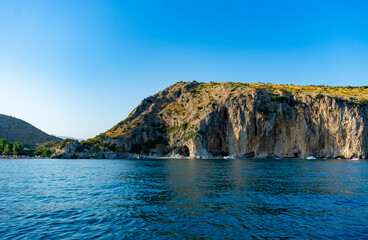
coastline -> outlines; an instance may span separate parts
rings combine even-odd
[[[53,159],[138,159],[155,160],[180,159],[197,160],[206,159],[221,160],[244,159],[269,159],[284,160],[289,159],[293,160],[294,159],[317,160],[340,159],[349,159],[360,160],[366,158],[359,158],[353,157],[349,158],[338,156],[340,157],[318,157],[310,156],[292,157],[270,156],[259,156],[257,157],[253,156],[251,157],[243,156],[198,156],[192,157],[175,154],[165,155],[164,156],[160,155],[145,155],[125,153],[106,153],[90,154],[88,155],[84,153],[80,154],[70,154],[62,155],[64,154],[54,155],[50,157]]]
[[[0,159],[47,159],[48,157],[39,156],[35,156],[19,155],[0,155]]]
[[[365,160],[365,158],[340,158],[342,157],[334,158],[314,158],[302,157],[298,158],[290,157],[246,157],[248,158],[242,157],[230,157],[232,158],[224,157],[193,157],[195,158],[189,157],[179,156],[175,157],[167,156],[150,156],[141,155],[137,156],[103,157],[75,157],[75,156],[67,158],[65,157],[53,157],[31,156],[0,156],[0,160],[3,159],[76,159],[74,160],[81,159],[101,159],[99,160],[108,159],[112,159],[121,160],[125,159],[148,160],[165,160],[174,159],[197,160],[242,160],[251,159],[255,160],[260,159],[264,159],[287,160],[356,160]]]

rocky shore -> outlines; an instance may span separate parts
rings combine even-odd
[[[132,153],[117,153],[112,151],[108,151],[108,149],[102,150],[98,152],[90,152],[78,151],[78,147],[75,148],[75,146],[79,146],[80,144],[77,139],[72,142],[68,143],[69,146],[53,155],[52,158],[69,159],[184,159],[188,158],[197,159],[235,159],[258,158],[263,158],[265,157],[243,156],[212,156],[214,155],[206,156],[196,156],[192,157],[188,156],[184,156],[179,154],[170,154],[164,155],[154,154],[148,155]],[[313,156],[293,157],[284,157],[284,158],[277,156],[268,156],[264,158],[286,159],[307,159],[311,160],[318,159]],[[327,158],[325,157],[322,159],[345,159],[345,157],[331,157]],[[15,158],[10,156],[8,156],[5,158]],[[25,158],[31,158],[29,157],[22,157]],[[21,156],[16,158],[22,158]],[[42,157],[36,157],[39,158],[44,158]],[[346,159],[351,159],[350,157]]]

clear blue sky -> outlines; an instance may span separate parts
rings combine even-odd
[[[178,81],[205,81],[268,82],[273,83],[343,85],[368,85],[368,1],[298,1],[294,0],[254,1],[162,1],[54,0],[0,0],[0,113],[20,118],[51,134],[84,138],[92,137],[110,128],[129,114],[143,99]]]

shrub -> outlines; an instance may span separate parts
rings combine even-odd
[[[317,99],[321,99],[325,97],[324,96],[322,93],[318,93],[316,96]]]
[[[53,151],[49,149],[47,149],[43,151],[41,155],[44,157],[50,157],[53,153]]]
[[[177,127],[178,126],[171,126],[167,128],[167,133],[169,134],[173,132]]]
[[[271,99],[272,101],[276,101],[281,102],[286,101],[288,98],[286,96],[280,95],[282,96],[278,95],[273,95]]]
[[[359,100],[358,104],[359,102],[359,105],[364,106],[367,104],[368,100],[364,99],[360,99],[362,100]]]
[[[180,127],[182,129],[185,131],[189,125],[189,123],[185,122],[181,124]]]
[[[197,93],[197,90],[193,88],[194,89],[190,89],[188,92],[195,94]]]
[[[195,137],[196,137],[197,134],[196,133],[192,133],[184,137],[185,142],[186,141]]]

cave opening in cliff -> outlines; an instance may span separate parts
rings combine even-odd
[[[210,135],[208,139],[208,150],[212,155],[217,156],[227,156],[228,154],[228,152],[223,150],[223,142],[221,134],[218,132],[210,134]]]
[[[185,157],[189,157],[190,153],[189,148],[186,146],[181,146],[178,150],[178,154],[179,154]]]

